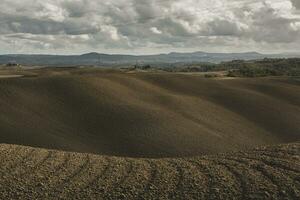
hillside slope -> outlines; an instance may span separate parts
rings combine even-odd
[[[136,157],[173,157],[189,155],[199,155],[237,150],[263,145],[300,141],[300,83],[298,79],[282,78],[240,79],[229,80],[213,79],[206,79],[199,76],[163,73],[135,73],[131,74],[118,72],[78,70],[45,70],[35,71],[39,76],[9,79],[0,79],[0,142],[5,143],[72,151]]]
[[[0,158],[1,162],[0,169],[0,199],[7,199],[207,199],[300,199],[300,143],[295,143],[255,149],[251,151],[200,157],[175,159],[139,159],[103,156],[88,154],[70,153],[11,145],[0,145]]]

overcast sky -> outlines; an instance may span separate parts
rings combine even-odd
[[[190,51],[226,52],[257,51],[264,53],[285,52],[300,52],[300,0],[0,0],[1,7],[0,12],[0,54],[13,53],[28,53],[77,54],[95,51],[109,53],[148,54],[175,51],[183,52]]]

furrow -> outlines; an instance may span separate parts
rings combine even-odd
[[[38,151],[31,148],[30,149],[20,148],[20,151],[12,158],[8,158],[8,160],[13,162],[6,166],[7,167],[2,170],[2,177],[0,181],[1,188],[0,189],[0,195],[1,199],[10,199],[16,196],[16,192],[18,192],[17,194],[22,193],[23,189],[22,185],[18,184],[22,181],[18,176],[21,170],[25,170],[27,166],[27,162],[29,162],[32,158],[32,156]]]
[[[170,160],[168,161],[173,168],[178,172],[175,173],[179,175],[176,177],[174,190],[169,193],[168,196],[169,199],[179,199],[183,198],[182,192],[183,193],[182,189],[184,177],[184,172],[182,168],[179,164],[180,163],[183,161],[179,161],[179,159],[175,161],[174,160]]]
[[[300,160],[296,160],[295,156],[288,158],[281,156],[271,155],[267,153],[260,153],[260,155],[255,157],[257,158],[256,159],[260,160],[259,158],[261,158],[261,160],[266,160],[265,161],[265,162],[269,162],[271,165],[272,163],[278,167],[279,167],[285,170],[294,172],[296,173],[300,173]],[[253,156],[253,154],[248,154],[251,155]]]
[[[126,188],[126,184],[125,186],[126,180],[127,180],[131,177],[129,176],[133,176],[134,170],[133,172],[134,167],[133,160],[126,159],[126,165],[125,163],[126,168],[123,173],[123,176],[118,181],[113,184],[110,190],[109,190],[105,193],[103,198],[106,199],[126,199],[130,198],[128,196],[130,192],[123,189]],[[130,183],[133,184],[135,183]]]
[[[73,153],[68,153],[67,152],[68,156],[65,161],[60,167],[58,171],[52,176],[50,188],[49,187],[48,192],[51,198],[51,194],[56,194],[54,195],[60,194],[63,192],[62,190],[67,183],[72,179],[72,176],[76,176],[76,175],[81,169],[85,162],[86,162],[84,158],[85,158],[83,154],[77,154],[77,155]]]
[[[251,163],[247,162],[242,159],[238,157],[233,157],[229,156],[225,158],[227,159],[227,160],[235,162],[237,164],[232,164],[233,166],[235,165],[237,169],[239,169],[241,176],[245,181],[244,181],[246,185],[246,197],[250,199],[263,199],[274,198],[278,197],[279,191],[278,186],[270,179],[268,175],[266,175],[264,171],[260,170],[260,168],[258,168]],[[276,191],[276,193],[273,192]]]
[[[197,191],[201,192],[200,199],[209,199],[210,195],[210,190],[211,192],[214,184],[214,180],[213,182],[214,177],[210,174],[207,167],[204,163],[208,162],[204,160],[197,159],[197,161],[193,159],[194,160],[186,160],[189,162],[197,168],[197,171],[201,173],[201,177],[204,177],[204,179],[200,179],[201,180],[205,180],[203,184],[203,182],[201,182],[196,185],[200,187],[200,191],[199,188]],[[199,179],[197,180],[199,181]]]
[[[120,188],[125,181],[130,175],[131,171],[132,173],[133,166],[132,161],[128,161],[130,160],[126,158],[124,158],[121,163],[120,165],[121,167],[118,172],[117,179],[113,181],[111,185],[103,192],[102,198],[105,199],[124,199],[125,194],[119,194],[119,192]]]
[[[78,184],[76,179],[82,175],[90,163],[90,160],[88,155],[84,155],[85,157],[80,159],[84,162],[81,162],[81,165],[77,167],[77,168],[73,173],[66,177],[66,179],[58,185],[57,184],[55,193],[59,194],[59,196],[67,196],[67,194],[74,191],[74,188],[76,188],[76,184]]]
[[[156,164],[151,160],[145,160],[146,164],[147,162],[150,168],[149,177],[146,184],[145,185],[144,190],[142,192],[138,193],[137,198],[135,199],[139,200],[142,199],[146,199],[145,196],[147,196],[150,192],[154,185],[154,182],[158,173]]]
[[[278,150],[274,151],[269,151],[255,150],[255,151],[247,153],[249,155],[254,155],[258,157],[260,157],[262,155],[268,156],[273,158],[287,160],[287,161],[292,160],[296,160],[300,162],[300,153],[292,153],[294,154],[286,153],[288,152],[281,150],[283,151]]]
[[[18,161],[9,166],[9,168],[7,170],[8,174],[14,177],[19,174],[19,171],[16,170],[25,170],[23,169],[27,167],[27,164],[25,164],[31,161],[34,156],[34,153],[37,153],[38,151],[34,149],[28,149],[28,150],[25,154],[25,156],[23,152],[22,152],[24,156],[23,155],[19,162]],[[15,160],[17,159],[13,159],[11,160]]]
[[[22,150],[20,146],[1,145],[1,152],[0,163],[3,163],[0,166],[1,171],[0,173],[3,173],[4,170],[1,169],[3,169],[10,165],[11,163],[9,162],[13,159],[9,159],[14,155],[19,155],[19,152]]]
[[[35,188],[33,184],[36,182],[32,180],[32,177],[36,177],[38,175],[37,172],[39,169],[43,168],[48,159],[50,159],[54,152],[50,151],[42,150],[44,151],[40,151],[35,155],[33,160],[32,161],[32,162],[26,164],[26,168],[15,177],[19,180],[16,184],[12,185],[11,184],[11,189],[18,191],[19,189],[19,193],[15,194],[13,198],[21,198],[25,196],[32,197],[35,193]]]
[[[65,161],[66,157],[66,153],[61,153],[54,151],[52,151],[51,158],[46,161],[43,166],[36,170],[36,172],[26,179],[30,179],[29,184],[23,187],[29,188],[33,188],[31,196],[36,199],[45,199],[49,197],[49,193],[48,192],[50,189],[52,185],[52,180],[56,173],[59,173],[59,170]]]
[[[103,178],[108,176],[109,169],[112,167],[112,160],[108,157],[104,157],[106,158],[100,159],[102,160],[96,159],[95,163],[96,162],[94,166],[98,166],[102,168],[101,169],[95,171],[95,174],[90,174],[94,177],[89,180],[88,181],[86,185],[79,190],[76,196],[77,199],[82,199],[86,196],[88,195],[92,197],[96,195],[98,193],[94,191],[97,190],[98,190],[99,180],[105,181],[105,178]]]
[[[85,192],[90,192],[89,195],[91,199],[104,199],[104,196],[108,194],[106,193],[114,188],[114,185],[121,180],[124,175],[124,173],[123,173],[126,168],[125,162],[126,163],[125,159],[122,159],[112,158],[109,163],[109,166],[105,172],[91,183],[88,186],[85,190]]]
[[[218,159],[210,158],[205,158],[215,164],[215,166],[218,170],[214,172],[209,172],[214,174],[212,175],[218,176],[223,175],[223,176],[217,178],[219,178],[222,185],[221,187],[216,187],[216,189],[212,188],[214,190],[210,191],[209,190],[209,195],[214,194],[217,196],[210,199],[220,199],[229,198],[233,196],[238,199],[245,199],[246,186],[244,181],[239,173],[231,166],[224,162],[223,158]],[[223,190],[223,192],[218,192],[219,190]],[[231,186],[227,185],[231,183]],[[208,165],[207,167],[212,167]],[[221,196],[226,195],[223,197]],[[225,196],[230,195],[227,197]]]
[[[170,199],[169,195],[172,194],[176,187],[176,183],[178,182],[178,173],[174,167],[170,164],[168,159],[159,159],[155,160],[150,160],[153,169],[156,171],[152,172],[153,176],[154,177],[150,179],[150,181],[146,187],[144,192],[140,196],[144,199],[152,199],[156,197],[158,197],[161,199]]]
[[[138,198],[140,193],[144,190],[148,183],[150,175],[149,165],[144,160],[138,159],[130,159],[130,162],[132,162],[132,167],[129,172],[128,170],[127,178],[123,180],[120,184],[115,187],[115,190],[110,193],[109,199],[136,199]]]
[[[286,161],[279,159],[275,158],[277,157],[262,156],[258,157],[259,156],[253,156],[249,155],[247,156],[243,156],[243,158],[246,158],[254,160],[258,162],[264,163],[264,164],[273,168],[277,170],[282,169],[280,170],[284,170],[285,173],[289,175],[290,174],[300,174],[300,170],[299,170],[294,166],[299,166],[299,164],[294,161],[292,161],[289,163],[286,162]]]
[[[54,190],[57,181],[56,179],[60,177],[63,172],[70,161],[70,154],[65,152],[61,153],[63,154],[58,154],[62,156],[60,160],[58,156],[57,158],[58,162],[54,165],[56,166],[51,167],[49,171],[46,171],[41,175],[43,180],[39,181],[45,185],[43,187],[47,188],[47,192],[48,191]],[[42,194],[47,196],[48,194],[48,193],[46,194]]]
[[[23,179],[27,179],[28,178],[27,176],[31,174],[35,174],[35,171],[41,168],[47,161],[49,159],[53,156],[53,152],[52,151],[48,151],[44,153],[47,154],[39,161],[35,161],[34,160],[33,165],[27,167],[31,167],[27,169],[24,172],[19,175],[19,178]],[[38,157],[40,156],[35,156]],[[41,151],[40,153],[42,153]]]
[[[75,199],[76,198],[81,199],[80,197],[80,193],[83,192],[84,189],[88,187],[91,181],[92,180],[93,180],[98,172],[99,171],[103,171],[105,167],[103,164],[103,161],[101,161],[101,165],[99,161],[99,160],[103,160],[103,158],[99,159],[100,158],[97,159],[96,160],[94,155],[88,155],[89,161],[88,165],[87,166],[84,170],[81,171],[80,175],[77,175],[68,186],[66,190],[66,196],[68,199],[71,198]]]
[[[245,159],[255,164],[255,169],[259,170],[260,171],[272,181],[274,185],[278,186],[279,196],[281,198],[286,198],[295,199],[300,198],[299,188],[299,184],[298,186],[295,185],[295,181],[288,176],[287,175],[285,170],[281,171],[279,171],[276,167],[276,166],[268,164],[265,160],[261,160],[250,156],[245,156],[239,159]]]
[[[180,168],[181,172],[181,181],[179,182],[175,191],[176,192],[173,198],[188,199],[205,199],[205,195],[208,191],[208,187],[209,181],[207,175],[200,171],[199,166],[199,165],[188,160],[182,159],[174,160],[174,164],[175,164]]]

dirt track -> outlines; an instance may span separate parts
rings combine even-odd
[[[0,199],[7,199],[99,199],[300,199],[300,143],[256,149],[251,151],[191,158],[171,159],[144,159],[122,158],[86,154],[70,153],[10,145],[0,145],[0,158],[1,162],[0,169]]]
[[[0,79],[14,78],[19,78],[24,76],[22,75],[0,75]]]

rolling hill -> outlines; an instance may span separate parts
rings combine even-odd
[[[133,157],[149,157],[154,158],[205,155],[252,148],[257,146],[293,142],[300,140],[300,84],[299,79],[286,77],[272,78],[237,79],[206,79],[195,74],[157,73],[128,73],[111,70],[83,69],[45,69],[25,71],[31,76],[20,78],[0,79],[0,142],[52,149],[107,155]]]
[[[175,73],[107,70],[91,68],[46,68],[26,70],[18,69],[0,71],[0,164],[0,199],[164,199],[300,199],[300,144],[296,142],[300,140],[300,79],[295,77],[235,78],[205,78],[203,73]]]

